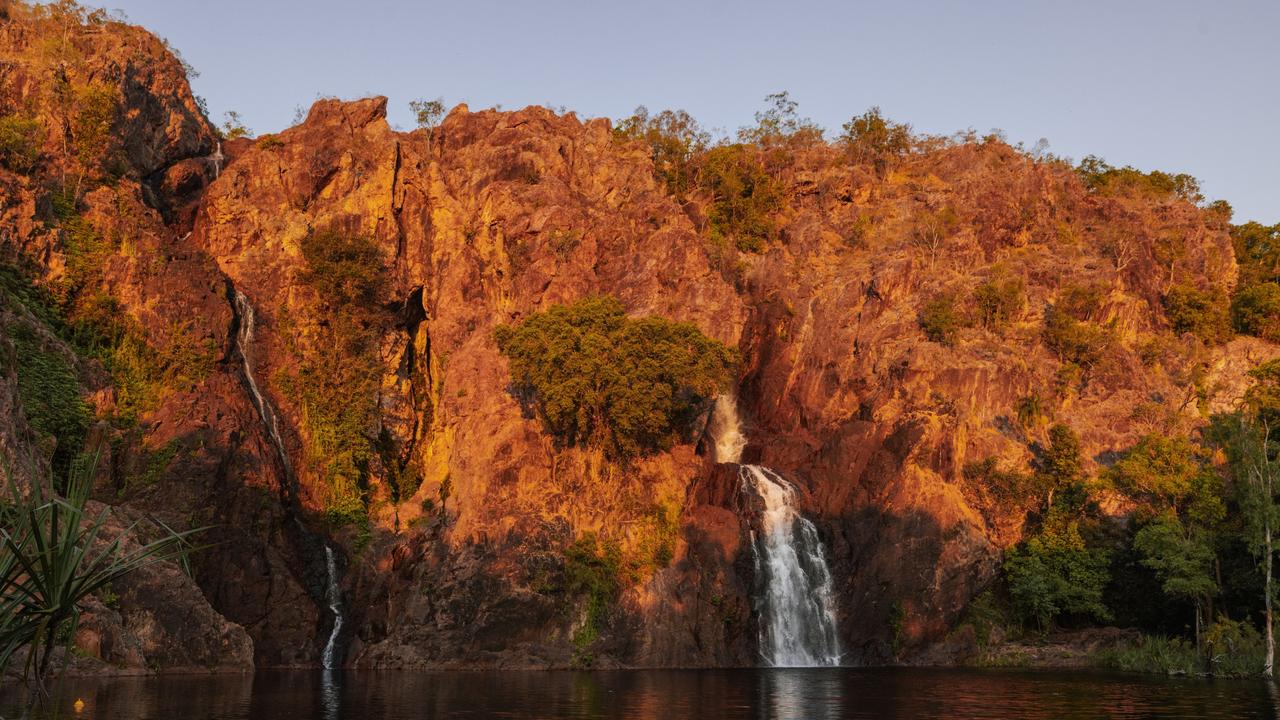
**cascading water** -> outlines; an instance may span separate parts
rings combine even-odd
[[[756,559],[760,629],[759,642],[761,654],[768,664],[777,667],[806,667],[836,665],[840,659],[832,593],[832,580],[816,527],[796,511],[794,486],[769,469],[758,465],[742,465],[739,470],[743,491],[757,497],[762,504],[758,528],[752,531]]]
[[[741,465],[738,470],[742,494],[758,499],[759,515],[752,531],[752,545],[757,583],[757,607],[760,623],[759,650],[767,664],[779,667],[803,667],[837,665],[840,657],[832,594],[832,581],[821,542],[815,526],[797,512],[795,487],[769,468],[757,465]],[[746,441],[733,395],[721,395],[717,400],[707,429],[714,443],[716,462],[739,463]]]
[[[746,444],[746,440],[736,406],[736,400],[733,395],[723,394],[717,397],[709,422],[708,432],[714,442],[715,460],[719,463],[738,463]]]
[[[332,547],[325,545],[327,577],[326,596],[330,609],[334,616],[334,624],[322,655],[322,664],[325,669],[334,669],[337,665],[336,657],[337,645],[344,620],[335,558]]]
[[[272,444],[277,452],[285,474],[285,483],[292,489],[294,481],[294,472],[279,429],[276,413],[269,401],[261,392],[256,381],[251,354],[255,328],[255,316],[253,306],[241,291],[232,287],[230,292],[239,322],[236,338],[236,348],[241,358],[244,377],[254,403]],[[332,669],[336,664],[337,646],[344,621],[336,562],[332,547],[326,544],[324,548],[326,559],[326,599],[334,618],[334,624],[322,655],[323,668]],[[306,532],[299,522],[298,527]]]

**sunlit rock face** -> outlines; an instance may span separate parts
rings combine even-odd
[[[745,493],[738,462],[767,467],[793,489],[786,515],[822,553],[827,577],[804,583],[820,599],[818,662],[870,663],[905,659],[946,633],[1022,532],[1020,514],[994,504],[963,481],[964,464],[992,456],[1025,466],[1048,424],[1019,420],[1018,403],[1038,393],[1046,416],[1071,424],[1093,466],[1148,431],[1182,432],[1202,422],[1198,406],[1226,407],[1253,361],[1277,355],[1275,346],[1245,338],[1216,348],[1170,333],[1159,300],[1172,284],[1231,289],[1237,273],[1224,221],[1183,201],[1090,195],[1070,167],[1034,160],[999,141],[961,143],[911,155],[882,175],[829,144],[795,144],[768,155],[768,168],[786,187],[775,240],[755,254],[709,239],[707,195],[677,202],[655,178],[649,150],[614,138],[609,122],[533,107],[514,112],[454,108],[436,129],[399,132],[387,125],[385,98],[317,101],[301,124],[278,133],[220,143],[188,87],[181,64],[145,30],[108,22],[73,34],[86,64],[73,72],[107,81],[119,105],[120,179],[85,193],[79,212],[112,243],[102,264],[101,288],[157,349],[186,337],[206,355],[202,374],[165,387],[103,471],[101,499],[181,527],[212,524],[189,586],[169,595],[121,592],[122,617],[144,600],[194,612],[198,624],[163,623],[161,667],[318,665],[326,650],[358,667],[755,665],[770,651],[752,532],[760,528],[760,493]],[[560,448],[518,404],[493,334],[496,327],[589,295],[615,295],[630,313],[682,320],[743,353],[739,381],[669,450],[621,464],[590,448]],[[368,239],[382,257],[383,281],[367,308],[377,339],[362,357],[377,375],[362,435],[375,445],[360,475],[369,523],[334,523],[324,445],[291,378],[335,349],[318,343],[334,318],[331,301],[307,284],[303,241],[322,230]],[[25,261],[50,288],[67,274],[68,242],[49,214],[51,167],[25,173],[0,168],[0,255]],[[55,121],[49,72],[36,53],[48,28],[22,14],[0,26],[1,108],[30,107],[42,122]],[[1115,340],[1085,375],[1070,375],[1042,338],[1045,311],[1079,285],[1101,288],[1087,320],[1108,328]],[[968,322],[948,345],[929,341],[919,328],[921,311],[942,294],[968,308],[974,288],[995,276],[1018,278],[1025,288],[1019,308],[998,327]],[[624,562],[616,593],[600,614],[565,583],[566,549],[586,532],[615,544]],[[31,451],[14,367],[0,367],[0,449]],[[84,360],[78,369],[96,410],[109,411],[123,395],[99,365]],[[935,242],[919,242],[918,218],[943,207],[954,213],[954,227]],[[131,483],[159,448],[175,451],[149,484]],[[337,576],[343,621],[337,633],[329,578]],[[6,306],[4,323],[37,321]]]

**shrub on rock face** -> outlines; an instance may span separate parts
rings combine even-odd
[[[1280,283],[1268,282],[1243,289],[1235,297],[1231,309],[1234,326],[1237,332],[1256,336],[1274,342],[1280,342]]]
[[[591,445],[602,448],[612,457],[625,458],[669,449],[699,411],[731,382],[738,359],[737,351],[703,335],[695,326],[655,317],[629,318],[617,299],[596,296],[533,314],[516,326],[501,326],[494,332],[500,351],[508,358],[513,391],[526,407],[539,417],[547,431],[564,446]]]
[[[713,200],[708,215],[713,239],[731,240],[741,251],[760,252],[776,230],[771,216],[782,209],[784,202],[784,190],[781,182],[772,176],[760,161],[754,147],[742,144],[718,146],[707,152],[700,177],[700,185],[711,193]]]
[[[1025,286],[1021,278],[1004,278],[996,277],[981,284],[975,289],[974,298],[979,322],[986,328],[996,328],[1006,325],[1014,319],[1023,307]]]
[[[920,327],[930,341],[953,346],[957,334],[962,325],[962,321],[956,309],[954,299],[948,295],[941,295],[926,303],[919,314],[918,320]]]
[[[39,157],[41,145],[43,141],[43,127],[35,120],[12,115],[0,117],[0,164],[12,171],[22,173],[29,172],[35,165]]]
[[[1229,340],[1231,335],[1231,325],[1227,299],[1222,293],[1214,291],[1202,291],[1193,287],[1181,286],[1170,290],[1163,300],[1167,316],[1173,329],[1180,333],[1192,333],[1207,343],[1214,344]]]

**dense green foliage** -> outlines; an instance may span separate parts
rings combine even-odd
[[[1096,662],[1127,669],[1206,668],[1221,674],[1253,674],[1262,671],[1263,577],[1280,504],[1280,435],[1270,437],[1280,418],[1280,360],[1253,369],[1251,385],[1238,412],[1216,417],[1198,438],[1160,433],[1144,436],[1094,478],[1087,473],[1079,440],[1065,424],[1049,428],[1047,445],[1039,448],[1032,476],[999,467],[993,458],[965,466],[964,480],[1000,500],[1008,511],[1027,511],[1023,540],[1007,552],[1001,578],[987,602],[999,620],[1002,597],[1007,619],[1041,631],[1113,621],[1151,634],[1140,642],[1121,645],[1098,656]],[[1107,517],[1098,508],[1102,497],[1121,498],[1131,509],[1124,518]],[[1076,316],[1088,316],[1092,302],[1059,303]]]
[[[948,294],[942,294],[928,301],[921,309],[917,318],[919,326],[929,340],[946,345],[954,345],[959,330],[963,327],[963,321],[957,308],[954,297]]]
[[[655,317],[629,318],[616,298],[594,297],[535,313],[516,326],[500,326],[495,334],[501,352],[508,358],[513,392],[540,418],[548,433],[564,446],[590,445],[602,448],[613,457],[625,458],[667,449],[711,399],[728,386],[738,359],[736,351],[704,336],[695,326]]]
[[[1193,334],[1210,344],[1225,342],[1230,339],[1232,331],[1228,300],[1223,293],[1216,291],[1204,291],[1188,286],[1179,286],[1171,289],[1163,299],[1166,314],[1175,332]]]
[[[1255,222],[1232,226],[1231,232],[1239,273],[1239,280],[1231,305],[1231,315],[1235,331],[1280,343],[1280,224],[1265,226]]]
[[[1280,283],[1266,282],[1241,288],[1232,301],[1231,310],[1232,322],[1237,332],[1262,338],[1274,342],[1280,343]]]
[[[1173,196],[1196,204],[1202,200],[1198,181],[1193,176],[1181,173],[1173,174],[1157,171],[1146,173],[1128,166],[1118,168],[1110,165],[1098,157],[1090,155],[1082,160],[1077,170],[1085,184],[1090,190],[1108,195],[1119,195],[1134,194],[1161,197]]]
[[[782,183],[767,170],[754,147],[742,143],[715,147],[706,153],[700,180],[701,186],[711,193],[712,201],[708,216],[713,241],[733,243],[740,250],[748,252],[761,252],[775,233],[773,214],[784,208],[784,189]]]
[[[303,423],[311,440],[310,457],[320,467],[330,490],[325,512],[337,524],[364,521],[369,466],[377,451],[377,436],[374,428],[381,371],[377,349],[389,318],[380,301],[386,283],[380,248],[368,237],[331,230],[313,232],[303,240],[301,247],[306,267],[299,279],[316,294],[325,321],[298,338],[299,369],[296,376],[282,378],[286,389],[295,392],[303,411]]]
[[[798,113],[798,103],[791,98],[788,92],[783,91],[765,96],[767,108],[754,114],[756,125],[740,128],[738,132],[738,141],[768,148],[772,146],[791,143],[809,143],[820,142],[823,138],[823,129],[810,119],[800,117]]]

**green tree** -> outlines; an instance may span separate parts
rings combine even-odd
[[[644,106],[639,106],[630,117],[620,120],[614,130],[614,136],[620,140],[641,142],[649,147],[656,176],[665,183],[669,191],[678,199],[683,200],[697,184],[697,160],[710,144],[710,135],[702,129],[695,119],[683,110],[665,110],[652,117]]]
[[[1280,283],[1280,223],[1268,227],[1256,222],[1250,222],[1244,224],[1232,226],[1231,232],[1236,258],[1240,272],[1239,282],[1241,287],[1249,287],[1262,283]]]
[[[1232,302],[1231,313],[1236,332],[1255,336],[1273,342],[1280,342],[1280,282],[1264,282],[1255,285],[1244,287],[1237,292]]]
[[[1087,547],[1080,533],[1078,521],[1060,510],[1052,510],[1046,518],[1042,530],[1010,551],[1004,563],[1004,571],[1015,609],[1023,618],[1033,620],[1042,632],[1049,630],[1058,616],[1064,613],[1104,621],[1110,618],[1110,612],[1103,601],[1103,592],[1109,580],[1109,558],[1105,550]]]
[[[801,118],[798,113],[798,103],[792,99],[786,90],[766,96],[765,101],[768,105],[767,109],[755,114],[756,126],[741,128],[738,133],[739,142],[756,144],[765,147],[791,142],[815,143],[822,141],[823,129],[808,118]]]
[[[1011,278],[1000,275],[980,284],[974,291],[974,298],[979,323],[988,328],[996,328],[1006,325],[1014,319],[1022,309],[1024,302],[1025,284],[1021,278]]]
[[[1263,675],[1272,677],[1274,662],[1273,603],[1274,530],[1280,517],[1280,505],[1277,501],[1277,493],[1280,489],[1280,446],[1271,440],[1268,424],[1246,409],[1227,415],[1214,416],[1212,429],[1217,439],[1226,451],[1233,482],[1235,500],[1239,510],[1244,538],[1258,561],[1258,569],[1263,578],[1264,627],[1266,646]]]
[[[709,191],[713,199],[708,216],[713,241],[732,241],[739,250],[746,252],[761,252],[775,233],[774,214],[784,208],[784,193],[782,183],[766,170],[755,148],[741,143],[716,147],[707,152],[700,175],[700,186]]]
[[[418,99],[410,102],[409,107],[413,114],[418,127],[433,131],[444,117],[445,109],[443,98],[438,98],[431,100]]]
[[[1173,329],[1179,333],[1192,333],[1210,345],[1225,342],[1231,338],[1231,319],[1228,301],[1225,295],[1219,291],[1202,291],[1194,287],[1185,285],[1172,288],[1163,299],[1166,314]]]
[[[611,297],[593,297],[535,313],[516,326],[501,326],[494,332],[500,351],[508,358],[514,393],[540,418],[546,430],[563,445],[595,445],[614,458],[626,458],[668,449],[697,413],[730,383],[738,358],[736,351],[703,335],[695,326],[655,317],[628,318],[620,302]]]
[[[1204,452],[1184,437],[1151,434],[1144,437],[1106,472],[1107,478],[1129,496],[1161,509],[1174,510],[1191,494],[1198,475],[1203,472]]]
[[[1049,444],[1043,451],[1039,460],[1039,473],[1042,477],[1039,486],[1046,492],[1045,506],[1049,511],[1053,508],[1056,494],[1066,492],[1071,500],[1067,505],[1075,505],[1077,510],[1082,503],[1084,475],[1080,444],[1077,434],[1068,426],[1059,422],[1049,428]]]
[[[928,340],[950,346],[954,345],[959,331],[963,324],[956,307],[954,297],[948,294],[941,294],[930,300],[922,307],[918,317],[918,323]]]
[[[252,132],[245,124],[240,114],[235,110],[224,112],[224,121],[219,130],[224,139],[229,140],[233,140],[242,137],[248,137],[252,136]]]
[[[1198,647],[1202,647],[1203,609],[1218,588],[1213,576],[1214,552],[1207,536],[1184,523],[1174,511],[1165,511],[1151,520],[1135,535],[1134,546],[1142,558],[1142,563],[1155,572],[1161,581],[1164,592],[1170,596],[1185,598],[1193,603],[1195,634]]]
[[[37,120],[13,115],[0,116],[0,164],[12,171],[19,173],[28,173],[35,167],[39,159],[44,137],[44,128]]]
[[[841,139],[848,149],[851,159],[855,162],[872,164],[878,175],[884,176],[890,162],[907,154],[912,148],[913,140],[910,125],[897,123],[887,119],[883,116],[879,107],[872,107],[867,112],[852,118],[843,125]]]

